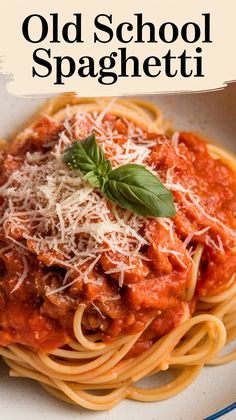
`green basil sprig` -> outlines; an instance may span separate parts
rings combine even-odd
[[[75,141],[72,145],[67,148],[63,156],[63,160],[73,169],[78,169],[82,172],[89,183],[94,187],[100,188],[102,194],[121,207],[128,210],[143,216],[166,217],[174,217],[176,214],[172,193],[163,185],[158,177],[154,175],[143,166],[135,164],[126,164],[112,170],[112,166],[110,161],[105,159],[104,151],[97,145],[95,134],[93,134],[81,141]]]

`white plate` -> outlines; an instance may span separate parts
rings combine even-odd
[[[147,420],[202,420],[232,404],[236,401],[236,362],[222,366],[211,368],[205,368],[195,382],[186,390],[172,399],[158,403],[141,403],[130,401],[125,401],[111,411],[95,413],[67,405],[47,395],[39,385],[29,380],[9,378],[7,369],[2,362],[0,365],[0,418],[6,420],[24,420],[28,418],[34,420],[40,420],[44,417],[53,420],[72,420],[77,419],[81,416],[87,420],[113,420],[143,418]],[[193,130],[202,132],[218,141],[230,149],[236,152],[236,82],[222,91],[197,94],[154,96],[148,98],[159,104],[165,115],[171,119],[175,127],[185,130]],[[8,135],[25,121],[41,103],[43,99],[16,98],[7,94],[4,80],[0,76],[0,107],[1,111],[0,124],[0,138]],[[231,411],[224,416],[224,420],[232,420],[236,418],[236,411]]]

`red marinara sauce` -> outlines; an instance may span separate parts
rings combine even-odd
[[[147,259],[136,258],[133,262],[133,268],[124,274],[124,282],[120,288],[119,284],[118,273],[106,274],[114,265],[114,261],[126,264],[126,257],[115,254],[112,250],[104,252],[90,274],[91,279],[102,278],[102,283],[92,283],[75,282],[64,290],[51,295],[46,294],[48,289],[61,287],[66,271],[66,267],[51,264],[52,252],[36,254],[34,241],[26,240],[23,233],[31,229],[29,221],[22,216],[22,225],[15,228],[12,220],[2,224],[0,233],[1,247],[0,269],[1,273],[0,288],[0,345],[5,346],[14,343],[20,343],[38,350],[47,351],[66,345],[73,338],[73,317],[76,309],[80,303],[86,304],[87,308],[83,318],[83,328],[85,333],[101,332],[103,341],[109,341],[121,334],[133,334],[143,330],[147,322],[151,323],[129,354],[133,357],[145,350],[159,338],[171,330],[194,311],[198,296],[214,295],[225,289],[230,279],[236,270],[236,259],[231,232],[236,228],[236,182],[234,174],[226,165],[210,156],[206,144],[198,137],[191,133],[179,133],[178,144],[165,136],[149,132],[141,127],[143,139],[154,142],[147,159],[147,163],[157,170],[160,177],[171,188],[174,183],[173,193],[177,208],[177,216],[171,220],[171,229],[166,228],[167,220],[163,224],[156,220],[147,218],[141,232],[149,235],[149,244],[141,250]],[[8,149],[1,153],[0,186],[5,185],[10,175],[16,171],[21,170],[27,152],[37,152],[45,155],[56,145],[60,133],[66,130],[63,124],[44,117],[34,127],[11,144]],[[185,291],[191,281],[192,273],[191,244],[193,252],[198,243],[204,244],[204,249],[195,294],[191,302],[185,302]],[[128,139],[127,120],[108,114],[103,119],[103,124],[109,124],[114,136],[114,141],[122,146]],[[26,249],[27,270],[25,266],[25,261],[18,252],[17,242]],[[1,218],[8,204],[7,197],[1,194]],[[185,189],[191,187],[191,198],[186,199]],[[19,275],[23,275],[24,281],[16,288]],[[84,131],[89,130],[89,121],[84,121]],[[190,246],[184,241],[192,234]],[[108,149],[106,158],[112,157]]]

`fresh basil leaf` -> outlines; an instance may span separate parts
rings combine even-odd
[[[96,171],[99,165],[103,165],[105,159],[103,150],[97,145],[95,134],[92,134],[84,140],[80,141],[76,141],[72,143],[72,145],[67,148],[63,156],[63,160],[73,169],[80,169],[84,173],[90,172],[92,171]]]
[[[87,173],[84,176],[84,178],[92,185],[90,186],[96,187],[100,187],[102,186],[102,182],[101,181],[97,175],[94,171],[91,171]]]
[[[102,177],[107,178],[107,177],[112,170],[112,166],[110,161],[109,160],[105,160],[97,169],[97,173],[102,176]]]
[[[105,196],[117,204],[121,207],[143,216],[165,217],[167,216],[174,217],[176,214],[172,193],[162,184],[160,180],[143,166],[135,164],[127,164],[119,167],[109,173],[107,181],[103,184],[102,191]]]
[[[105,160],[105,156],[103,151],[96,142],[95,133],[83,140],[74,142],[65,152],[63,156],[64,161],[73,169],[78,169],[85,174],[84,178],[94,187],[98,187],[106,197],[121,207],[143,216],[165,217],[167,216],[174,217],[176,214],[172,193],[164,187],[160,180],[143,166],[135,164],[129,164],[123,165],[113,171],[110,160]]]

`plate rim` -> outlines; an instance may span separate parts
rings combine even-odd
[[[226,414],[231,412],[236,409],[236,400],[235,402],[227,406],[213,414],[203,419],[204,420],[214,420],[219,418],[225,415]]]

